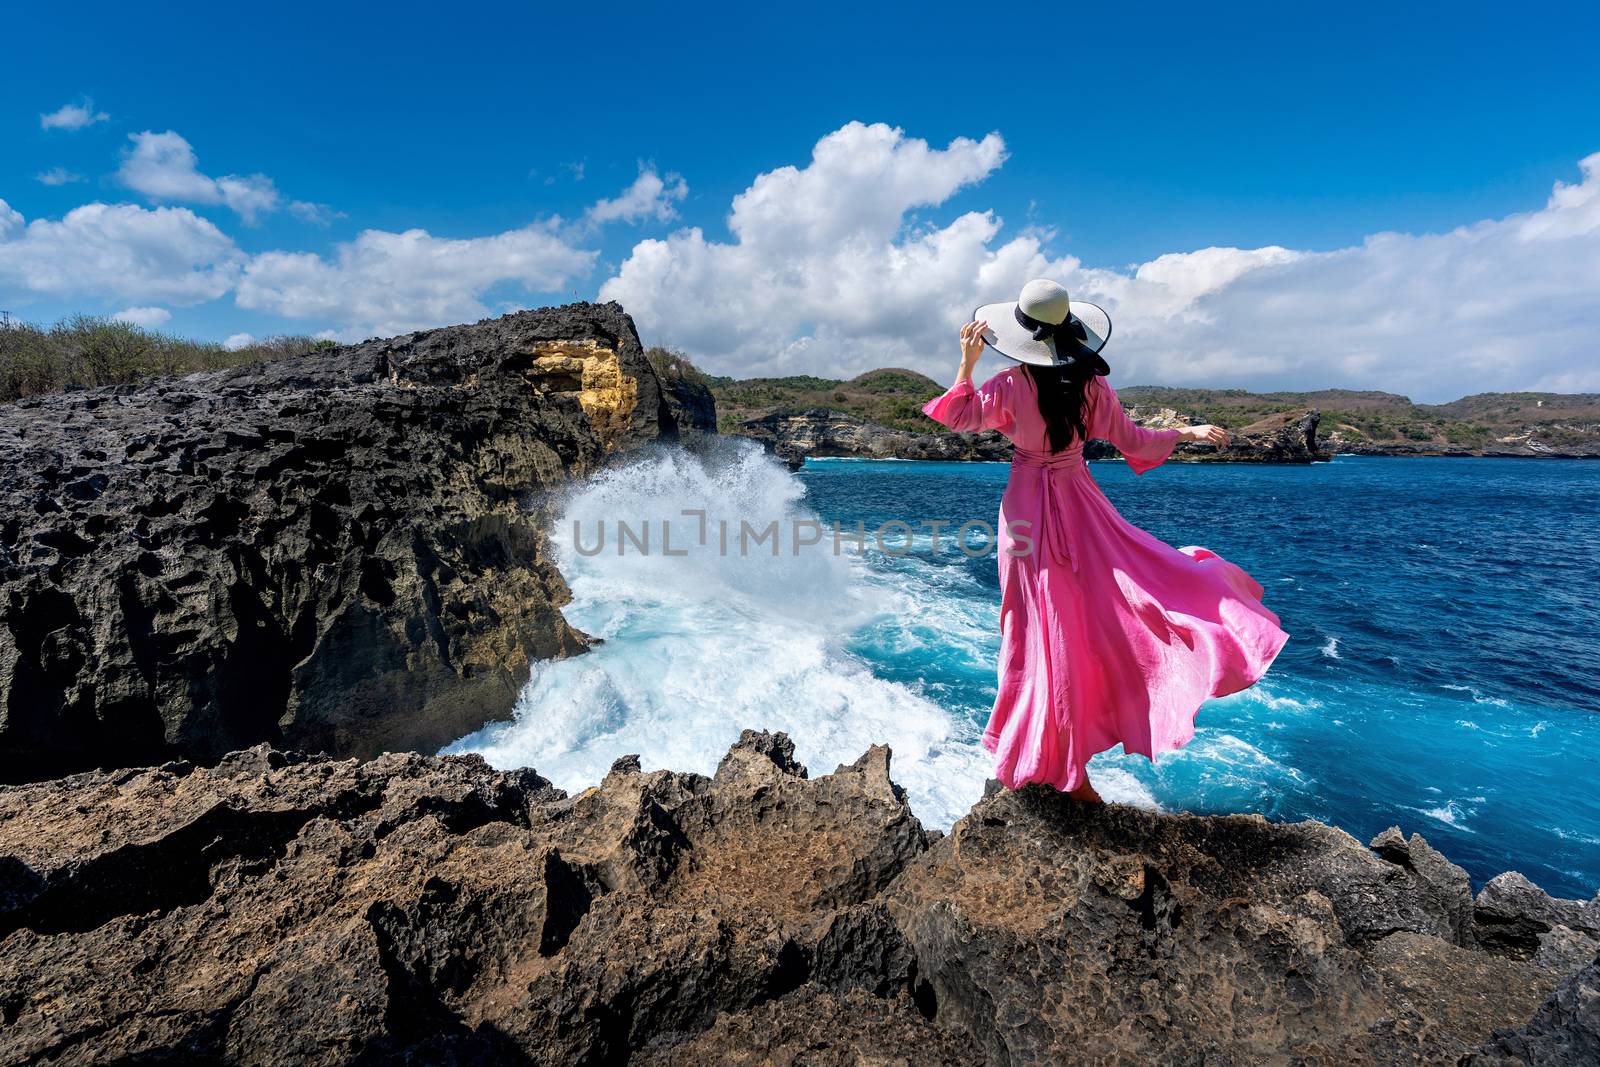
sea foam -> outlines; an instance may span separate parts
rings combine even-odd
[[[537,664],[509,723],[494,724],[449,746],[447,752],[478,752],[497,767],[531,766],[570,792],[597,783],[618,756],[637,753],[645,767],[710,773],[743,727],[788,732],[799,757],[817,775],[854,760],[876,742],[893,749],[892,773],[925,825],[946,827],[975,803],[992,768],[974,724],[945,710],[916,684],[886,680],[846,646],[870,622],[904,614],[929,625],[920,638],[973,631],[978,620],[955,618],[960,601],[932,595],[918,604],[914,584],[868,581],[861,559],[836,553],[830,537],[813,546],[739,552],[736,539],[724,553],[716,533],[720,519],[759,526],[810,519],[801,482],[752,443],[727,439],[705,456],[661,447],[572,489],[562,502],[552,542],[575,599],[564,611],[570,622],[605,642],[582,656]],[[670,521],[673,555],[640,552],[616,538],[618,519],[636,530]],[[699,543],[700,519],[683,513],[705,511],[709,537]],[[1124,799],[1149,801],[1132,782]]]

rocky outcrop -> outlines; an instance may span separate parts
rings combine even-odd
[[[1175,451],[1173,459],[1204,462],[1299,464],[1331,460],[1331,453],[1319,448],[1318,435],[1320,416],[1317,411],[1308,409],[1273,415],[1231,432],[1231,440],[1227,448],[1217,449],[1207,445],[1181,442]]]
[[[712,777],[650,770],[624,757],[599,786],[568,797],[532,771],[493,772],[477,758],[398,755],[344,762],[255,748],[202,770],[186,762],[0,789],[0,1062],[847,1064],[1449,1063],[1476,1050],[1480,1062],[1576,1063],[1594,1030],[1594,967],[1575,976],[1484,931],[1463,875],[1422,841],[1389,831],[1369,848],[1322,824],[1273,825],[1256,816],[1200,817],[1081,805],[1049,790],[992,791],[946,836],[924,831],[906,806],[882,747],[824,777],[810,778],[784,736],[746,732]],[[1496,929],[1570,916],[1582,907],[1517,888],[1492,897]]]
[[[680,361],[651,361],[660,382],[667,409],[680,440],[687,442],[718,433],[718,420],[714,395],[702,376]]]
[[[1011,443],[997,432],[966,434],[942,432],[914,433],[893,429],[830,408],[814,408],[801,411],[777,411],[741,424],[737,434],[757,441],[793,468],[799,468],[807,457],[838,457],[949,460],[1010,461]]]
[[[203,760],[261,741],[340,754],[434,748],[508,712],[533,660],[580,652],[586,640],[560,616],[567,592],[543,545],[538,494],[644,441],[677,436],[677,420],[621,307],[578,303],[224,371],[38,398],[0,407],[0,780],[36,778],[83,768],[148,763],[179,756]]]
[[[1468,878],[1422,842],[1389,831],[1368,849],[1334,828],[1311,822],[1280,826],[1254,816],[1171,816],[1122,807],[1085,807],[1047,789],[992,793],[897,881],[890,908],[909,940],[944,1021],[974,1035],[992,1063],[1273,1062],[1348,1064],[1452,1061],[1477,1045],[1485,1031],[1529,1016],[1563,976],[1560,969],[1483,949],[1475,936]]]
[[[1528,1064],[1544,1067],[1589,1067],[1600,1062],[1600,957],[1566,979],[1543,1005],[1526,1026],[1499,1031],[1476,1052],[1461,1061],[1463,1067],[1511,1067]]]
[[[204,770],[182,765],[0,789],[0,1062],[92,1063],[145,1059],[299,1064],[375,1062],[722,1063],[716,1047],[771,1039],[786,1027],[802,1045],[819,1039],[852,1048],[851,1020],[874,1027],[873,1041],[903,1056],[925,1040],[949,1053],[923,1062],[965,1063],[968,1043],[933,1033],[915,997],[915,962],[878,898],[927,840],[888,777],[888,752],[879,748],[822,780],[808,780],[784,738],[753,736],[731,751],[714,778],[640,769],[637,760],[620,760],[601,786],[568,798],[532,772],[493,773],[479,759],[387,755],[369,763],[310,760],[258,748]],[[783,1023],[762,1024],[762,1013],[778,1010]]]
[[[1336,454],[1405,457],[1600,459],[1600,425],[1576,425],[1552,424],[1527,429],[1488,440],[1480,444],[1464,444],[1435,439],[1413,440],[1372,440],[1359,434],[1338,430],[1326,436],[1325,449]]]
[[[1600,896],[1589,902],[1554,900],[1518,872],[1506,872],[1487,882],[1474,901],[1474,927],[1482,943],[1504,953],[1534,960],[1567,971],[1587,961],[1593,955],[1595,942],[1600,942]]]

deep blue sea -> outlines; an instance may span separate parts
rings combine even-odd
[[[1310,467],[1168,465],[1137,478],[1120,460],[1093,464],[1093,474],[1125,517],[1174,545],[1202,544],[1246,568],[1262,583],[1291,640],[1261,685],[1202,708],[1194,742],[1156,762],[1114,751],[1095,758],[1090,772],[1107,798],[1187,812],[1259,812],[1279,821],[1313,818],[1339,825],[1364,841],[1391,824],[1420,833],[1481,881],[1515,868],[1558,895],[1592,897],[1600,880],[1600,462],[1344,458]],[[879,741],[893,745],[895,773],[925,824],[946,827],[980,796],[990,760],[976,742],[994,696],[998,588],[994,556],[959,552],[952,531],[968,519],[994,522],[1007,465],[815,460],[793,475],[749,445],[728,441],[710,461],[663,450],[578,488],[563,500],[555,541],[576,599],[565,611],[577,626],[606,640],[589,655],[538,667],[512,723],[490,726],[450,749],[481,751],[497,765],[532,765],[569,790],[597,782],[615,757],[638,752],[646,766],[709,772],[743,726],[787,730],[813,773],[824,773]],[[618,535],[616,520],[651,529],[650,553]],[[781,530],[770,542],[753,539],[775,517]],[[863,551],[851,537],[859,521],[870,533]],[[983,535],[968,529],[968,549],[977,553]],[[934,544],[930,521],[947,522]]]

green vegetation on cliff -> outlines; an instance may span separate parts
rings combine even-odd
[[[1275,413],[1313,408],[1322,412],[1324,434],[1338,432],[1344,439],[1379,444],[1396,442],[1480,448],[1500,439],[1537,430],[1542,441],[1555,446],[1593,441],[1600,432],[1600,394],[1486,393],[1438,405],[1415,404],[1405,396],[1378,391],[1331,390],[1256,393],[1237,389],[1192,389],[1135,385],[1118,391],[1123,402],[1144,407],[1169,407],[1201,420],[1238,428]]]
[[[823,408],[840,411],[887,427],[926,434],[934,425],[921,413],[922,404],[943,392],[945,387],[922,373],[896,368],[871,370],[848,381],[808,376],[739,379],[723,376],[708,379],[717,403],[720,430],[730,432],[746,421],[775,411]]]
[[[24,397],[55,392],[71,386],[90,387],[126,383],[153,375],[179,375],[301,355],[321,347],[333,347],[333,342],[298,336],[274,336],[234,350],[214,342],[199,342],[145,329],[126,322],[78,314],[47,327],[13,322],[0,325],[0,403]]]

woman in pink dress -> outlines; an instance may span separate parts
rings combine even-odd
[[[998,559],[1001,588],[999,690],[982,742],[997,758],[997,776],[1008,789],[1040,781],[1086,801],[1099,801],[1085,768],[1092,755],[1118,745],[1149,757],[1189,742],[1202,701],[1244,690],[1262,677],[1287,639],[1276,615],[1262,605],[1263,588],[1238,566],[1201,547],[1175,549],[1121,518],[1092,478],[1082,453],[1086,439],[1108,439],[1138,475],[1164,462],[1180,439],[1226,446],[1227,432],[1211,425],[1152,431],[1132,423],[1105,378],[1104,341],[1075,314],[1063,287],[1035,279],[1015,302],[984,305],[961,331],[962,360],[955,384],[923,410],[953,431],[999,430],[1015,444],[1010,475],[1001,503]],[[986,344],[1018,363],[975,388],[970,375]]]

